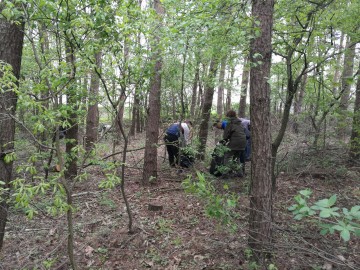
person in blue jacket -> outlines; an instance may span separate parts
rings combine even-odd
[[[164,140],[166,144],[166,148],[168,153],[169,163],[171,167],[175,167],[179,162],[179,147],[181,142],[183,144],[180,146],[187,146],[185,145],[189,142],[190,136],[190,131],[191,121],[187,120],[186,120],[180,124],[179,122],[175,123],[174,123],[167,128]]]

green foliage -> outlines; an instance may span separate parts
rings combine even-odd
[[[17,80],[13,73],[13,71],[12,66],[5,62],[1,60],[0,61],[0,74],[2,75],[0,78],[0,93],[4,93],[7,91],[15,91],[17,88]]]
[[[333,195],[328,199],[323,199],[316,202],[312,205],[308,205],[308,200],[312,192],[309,190],[302,190],[295,197],[296,204],[293,205],[287,209],[293,212],[295,220],[300,220],[306,217],[306,218],[318,216],[318,224],[322,229],[320,233],[324,235],[328,233],[332,234],[336,231],[340,233],[340,236],[345,242],[350,240],[352,234],[356,237],[360,237],[360,205],[353,206],[350,210],[343,208],[341,212],[338,207],[335,207],[337,196]]]
[[[52,269],[54,265],[58,260],[58,258],[50,258],[42,262],[43,266],[44,264],[45,269]]]
[[[107,192],[106,192],[104,193],[103,193],[99,201],[99,204],[103,206],[106,206],[112,209],[115,209],[116,207],[116,203],[110,198],[109,197]]]
[[[168,234],[173,232],[172,226],[174,221],[162,218],[159,218],[156,223],[156,227],[159,232],[162,233],[166,233]]]
[[[232,230],[235,230],[237,226],[234,221],[234,219],[237,215],[235,209],[239,198],[237,194],[227,193],[223,195],[217,194],[215,188],[210,181],[206,179],[204,174],[197,172],[197,181],[193,181],[190,174],[187,179],[183,181],[182,185],[186,191],[202,198],[205,202],[205,213],[210,217],[214,218],[218,220],[224,225],[230,226]],[[227,190],[228,189],[227,185],[224,185],[224,189]]]
[[[46,210],[49,214],[54,215],[60,214],[66,212],[70,206],[66,202],[66,196],[65,191],[61,184],[57,183],[57,179],[54,178],[49,181],[45,181],[40,177],[38,176],[33,178],[38,182],[36,183],[29,183],[23,178],[17,178],[11,182],[13,192],[12,197],[15,207],[24,211],[28,218],[33,218],[38,212],[36,207],[34,207],[34,202],[41,200],[47,200]],[[53,198],[49,201],[49,196]]]
[[[107,177],[99,183],[99,187],[101,188],[108,189],[113,189],[116,185],[121,183],[121,178],[117,176],[116,171],[112,172],[114,173],[107,173],[105,176]]]

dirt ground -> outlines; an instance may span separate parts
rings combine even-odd
[[[207,216],[204,209],[204,200],[183,190],[181,182],[190,175],[196,180],[195,170],[207,172],[206,164],[197,161],[193,169],[170,169],[167,162],[163,157],[164,149],[159,149],[159,176],[155,185],[144,188],[141,184],[142,173],[138,161],[144,156],[142,151],[134,152],[128,155],[130,167],[126,172],[125,187],[132,214],[134,233],[128,234],[129,219],[119,189],[105,190],[97,187],[103,175],[98,167],[87,167],[88,179],[78,183],[75,188],[73,198],[76,209],[74,216],[75,242],[75,257],[79,269],[127,269],[131,270],[140,269],[190,270],[207,269],[267,269],[263,267],[256,267],[249,257],[250,251],[247,247],[249,202],[248,192],[251,162],[247,163],[247,176],[243,178],[221,179],[206,175],[206,179],[213,181],[217,193],[222,194],[232,192],[240,196],[236,208],[237,215],[234,219],[237,227],[233,232],[229,226],[223,226],[221,221]],[[328,166],[319,162],[316,164],[309,162],[315,158],[306,155],[311,152],[304,148],[299,160],[298,151],[292,156],[287,155],[287,164],[281,168],[277,181],[278,187],[273,199],[273,228],[274,244],[272,265],[268,269],[290,270],[311,269],[360,269],[360,243],[359,238],[352,237],[348,243],[343,242],[338,235],[320,235],[320,228],[313,222],[303,221],[295,221],[287,208],[294,203],[293,197],[302,189],[310,188],[313,192],[312,201],[330,197],[333,193],[338,195],[338,207],[349,207],[359,204],[360,192],[360,168],[348,167],[344,165]],[[22,210],[11,208],[3,250],[0,256],[0,269],[8,270],[23,269],[50,269],[61,270],[70,269],[67,257],[67,228],[66,215],[52,216],[45,212],[45,202],[34,202],[39,212],[32,220],[27,219]],[[331,150],[319,154],[319,158],[332,154]],[[138,147],[139,141],[133,140],[130,149]],[[299,165],[300,169],[294,169],[295,164],[304,164],[307,159],[307,166]],[[224,190],[224,184],[229,187]]]

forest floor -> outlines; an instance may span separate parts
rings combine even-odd
[[[163,269],[168,270],[185,269],[189,270],[208,269],[267,269],[263,267],[257,267],[251,259],[251,251],[247,248],[248,230],[249,198],[248,194],[251,162],[247,163],[247,176],[243,178],[221,179],[206,174],[206,179],[211,180],[217,194],[222,195],[233,193],[239,195],[236,213],[232,218],[237,227],[223,225],[221,221],[207,215],[205,209],[208,201],[183,190],[182,181],[191,175],[193,181],[197,180],[195,170],[207,173],[207,166],[197,161],[193,169],[170,169],[164,156],[165,150],[162,146],[159,152],[159,174],[156,184],[147,187],[141,186],[142,170],[136,167],[143,156],[143,151],[131,152],[128,156],[128,163],[133,167],[126,170],[125,188],[131,209],[134,233],[128,234],[129,218],[119,189],[106,190],[98,187],[99,183],[104,176],[98,167],[87,167],[88,179],[77,184],[74,190],[73,199],[76,210],[74,217],[75,241],[75,258],[79,269],[130,269]],[[349,242],[342,241],[338,234],[322,236],[316,222],[306,220],[296,221],[287,209],[294,203],[294,196],[301,190],[310,188],[313,192],[311,198],[312,202],[337,194],[337,206],[350,208],[360,202],[360,167],[349,167],[340,161],[344,153],[335,148],[323,150],[315,153],[308,149],[306,145],[298,145],[285,153],[277,180],[277,190],[273,198],[273,225],[274,247],[272,251],[272,265],[266,268],[283,270],[288,269],[360,269],[360,240],[352,236]],[[8,270],[23,269],[51,269],[60,270],[71,269],[67,257],[67,230],[66,215],[52,216],[46,213],[45,208],[51,197],[34,203],[39,212],[32,220],[27,219],[22,211],[11,206],[3,250],[0,256],[0,269]],[[133,140],[129,148],[134,149],[141,145],[141,140]]]

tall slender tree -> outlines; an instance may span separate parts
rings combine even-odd
[[[17,87],[18,83],[13,88],[1,87],[0,88],[5,90],[0,91],[0,182],[5,184],[1,187],[9,190],[11,187],[10,183],[12,179],[13,161],[10,157],[14,152],[15,122],[13,116],[15,116],[17,101],[17,96],[14,88]],[[8,82],[2,81],[11,78],[8,76],[12,76],[19,81],[20,73],[22,52],[24,35],[24,24],[7,21],[4,17],[0,17],[0,84],[8,85]],[[1,194],[0,203],[0,250],[2,249],[9,207],[8,203],[9,193],[8,191]],[[4,4],[0,2],[0,15],[4,8]],[[6,71],[9,64],[11,67],[12,71]]]
[[[357,76],[356,94],[355,98],[354,109],[353,121],[350,145],[349,157],[351,162],[359,162],[360,160],[360,63],[356,74]]]
[[[202,160],[205,158],[205,154],[206,144],[208,136],[208,125],[210,117],[211,110],[214,92],[215,87],[214,82],[216,76],[219,60],[215,52],[211,61],[207,78],[204,91],[204,100],[201,113],[201,120],[199,130],[199,137],[200,143],[198,149],[198,158]]]
[[[272,196],[273,198],[271,175],[271,145],[270,112],[270,87],[269,83],[272,49],[271,41],[272,35],[273,20],[274,0],[254,0],[252,6],[252,14],[254,21],[258,23],[261,33],[251,40],[250,47],[250,61],[252,65],[250,72],[250,100],[251,120],[252,154],[251,179],[250,202],[249,229],[249,237],[248,242],[253,251],[256,259],[264,268],[265,258],[270,249],[272,242],[272,233],[271,229],[272,217]]]
[[[160,33],[161,32],[157,31],[151,45],[153,56],[152,54],[152,58],[154,65],[154,70],[150,85],[149,102],[147,112],[146,137],[144,159],[144,167],[142,180],[142,184],[145,185],[149,184],[149,181],[157,178],[157,146],[159,134],[159,126],[161,102],[160,98],[161,96],[161,80],[162,64],[161,49],[159,45],[160,41]],[[160,0],[154,0],[154,7],[155,11],[159,17],[159,23],[161,24],[162,17],[164,14],[164,10],[161,4]]]
[[[243,66],[242,78],[241,85],[241,89],[239,105],[239,112],[238,110],[239,117],[246,117],[246,103],[248,88],[249,80],[250,70],[248,66],[248,57],[246,57]]]
[[[91,75],[91,79],[89,93],[88,106],[88,110],[86,120],[86,136],[85,147],[87,151],[91,150],[98,137],[99,113],[98,105],[98,101],[99,85],[100,79],[97,73],[94,70]],[[102,61],[102,54],[100,50],[99,52],[95,53],[95,68],[100,70]]]

